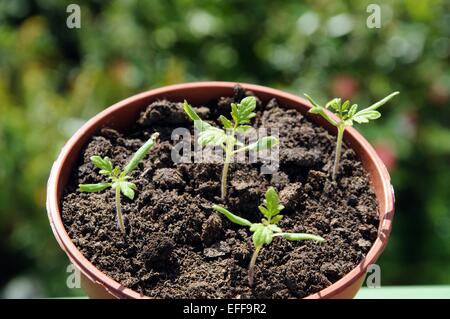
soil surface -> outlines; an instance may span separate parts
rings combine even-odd
[[[250,230],[230,222],[209,208],[215,203],[220,203],[220,177],[222,167],[220,163],[198,164],[188,163],[174,164],[171,158],[171,150],[176,143],[171,138],[172,129],[180,127],[192,128],[192,124],[184,114],[181,103],[162,101],[152,103],[141,114],[134,127],[126,133],[104,128],[84,147],[62,201],[62,218],[70,237],[82,253],[99,269],[125,286],[151,297],[164,298],[287,298],[304,297],[325,288],[338,280],[358,264],[367,253],[376,238],[379,221],[377,202],[367,174],[353,151],[344,146],[337,182],[332,181],[329,174],[333,162],[335,138],[324,129],[310,122],[296,110],[285,109],[274,99],[266,104],[258,103],[254,127],[278,128],[280,135],[280,169],[273,175],[260,174],[260,164],[231,164],[228,181],[228,199],[223,205],[236,214],[258,223],[262,217],[257,208],[269,186],[276,187],[285,206],[284,217],[278,225],[285,231],[318,234],[327,240],[321,243],[307,241],[293,242],[277,237],[269,246],[265,246],[258,258],[255,272],[254,287],[248,287],[247,270],[253,249]],[[88,159],[93,155],[109,156],[115,165],[123,166],[131,156],[155,130],[161,134],[159,142],[131,175],[138,188],[134,201],[121,196],[127,231],[125,238],[117,228],[113,189],[97,193],[82,193],[76,190],[79,183],[99,183],[103,177]],[[194,105],[202,118],[214,122],[222,114],[229,116],[230,104],[252,94],[236,86],[234,96],[221,98],[206,105]]]

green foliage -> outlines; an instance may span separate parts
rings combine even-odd
[[[276,191],[273,187],[270,187],[267,191],[265,195],[265,198],[263,204],[258,207],[261,213],[267,218],[266,222],[271,223],[272,218],[273,218],[278,215],[278,216],[277,221],[272,222],[275,223],[279,220],[280,220],[282,216],[277,214],[279,214],[284,208],[284,206],[280,203],[278,195]]]
[[[259,151],[271,148],[279,144],[279,140],[272,136],[263,137],[245,147],[236,139],[236,133],[244,133],[252,127],[246,124],[250,123],[250,120],[256,116],[255,110],[256,106],[256,99],[252,96],[243,98],[239,104],[231,103],[231,115],[232,121],[221,115],[218,120],[222,123],[223,129],[217,128],[202,120],[185,99],[183,108],[188,117],[194,122],[194,126],[199,132],[198,143],[203,146],[219,146],[223,148],[225,156],[221,182],[221,197],[223,200],[226,196],[226,187],[228,170],[230,162],[234,155],[240,152],[251,150]],[[235,149],[236,146],[241,148]]]
[[[332,177],[335,181],[339,165],[342,143],[344,131],[347,126],[352,126],[354,121],[358,123],[367,123],[371,120],[375,120],[381,117],[381,113],[377,111],[378,108],[387,102],[393,97],[399,94],[399,92],[394,92],[381,100],[362,110],[358,111],[358,105],[353,103],[350,107],[350,101],[346,100],[343,104],[340,98],[335,98],[330,101],[323,107],[313,100],[309,95],[305,94],[305,95],[312,105],[311,109],[308,111],[311,113],[320,115],[330,123],[337,128],[338,132],[336,145],[334,167],[333,165]],[[338,119],[337,121],[328,114],[327,110],[331,110],[336,115]]]
[[[231,109],[232,107],[231,115],[234,122],[234,128],[242,128],[242,125],[249,123],[252,118],[256,116],[256,113],[252,112],[256,109],[256,99],[251,96],[242,99],[240,103],[236,104],[231,102]]]
[[[232,222],[239,225],[244,226],[248,226],[248,227],[252,226],[252,223],[246,219],[233,214],[226,209],[222,207],[217,205],[214,205],[211,207],[224,215]]]
[[[322,237],[315,235],[303,233],[294,233],[284,232],[277,224],[284,217],[279,214],[285,207],[280,202],[278,194],[274,188],[270,187],[266,192],[264,202],[258,208],[265,218],[262,218],[261,223],[253,223],[246,219],[236,215],[224,208],[218,205],[213,205],[212,208],[222,214],[232,222],[239,225],[248,227],[253,234],[252,239],[255,248],[249,267],[249,285],[253,286],[253,278],[254,268],[258,254],[263,246],[271,243],[274,237],[281,237],[291,241],[310,240],[321,242],[325,240]]]
[[[159,135],[158,133],[154,133],[136,152],[128,163],[125,167],[123,171],[123,175],[126,176],[132,171],[137,168],[138,165],[153,147],[155,143],[155,142]]]
[[[156,140],[160,134],[154,133],[135,153],[121,172],[119,165],[114,167],[111,161],[108,157],[101,158],[100,156],[93,156],[90,158],[92,163],[100,170],[99,173],[105,176],[110,182],[104,182],[93,184],[80,184],[78,189],[82,192],[99,192],[109,188],[115,189],[116,195],[116,210],[118,223],[119,227],[123,234],[126,234],[121,208],[120,197],[120,193],[132,200],[134,199],[136,187],[134,183],[128,181],[130,172],[134,170],[155,144]]]

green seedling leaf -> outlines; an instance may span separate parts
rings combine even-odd
[[[251,232],[255,232],[259,229],[265,227],[265,225],[260,223],[253,223],[251,224],[250,225],[250,230]]]
[[[275,137],[271,136],[265,136],[267,137],[263,137],[256,142],[255,148],[258,152],[263,150],[270,149],[275,146],[279,144],[279,140]]]
[[[247,133],[247,131],[253,128],[252,126],[248,125],[243,125],[239,126],[236,130],[237,133],[243,134]]]
[[[135,169],[142,160],[154,146],[159,135],[158,133],[153,133],[150,138],[139,148],[125,167],[123,171],[124,175],[128,175],[129,173]]]
[[[271,222],[274,224],[278,223],[283,217],[284,216],[279,214],[277,215],[273,217],[272,216]]]
[[[112,164],[109,158],[108,157],[104,157],[103,159],[99,156],[93,156],[90,158],[92,163],[98,168],[105,171],[111,172],[112,168]]]
[[[233,103],[231,103],[231,115],[234,122],[236,126],[239,124],[239,119],[237,107],[237,104]]]
[[[358,105],[357,104],[353,104],[350,108],[348,112],[348,118],[352,118],[355,114],[358,108]]]
[[[111,187],[111,183],[98,183],[96,184],[79,184],[79,190],[82,192],[99,192],[104,190],[109,187]]]
[[[395,96],[401,93],[397,91],[396,91],[387,96],[381,100],[373,104],[365,109],[366,110],[374,110],[378,109],[378,108],[386,103]]]
[[[342,104],[341,109],[342,112],[346,112],[349,108],[350,104],[350,101],[346,100],[348,101],[346,101]]]
[[[203,131],[199,134],[198,141],[199,144],[204,146],[209,145],[214,145],[216,146],[223,145],[227,139],[227,136],[225,132],[221,129],[212,126],[207,129]]]
[[[196,121],[201,121],[201,119],[197,113],[195,111],[188,103],[185,99],[184,102],[183,108],[185,112],[191,120],[195,122]]]
[[[230,212],[226,209],[222,207],[217,205],[213,205],[212,208],[217,211],[221,213],[227,217],[230,221],[234,223],[242,226],[246,226],[250,227],[252,224],[251,222]]]
[[[233,128],[233,125],[225,116],[221,115],[219,116],[219,120],[222,124],[225,129],[229,129]]]
[[[273,217],[279,213],[283,208],[284,210],[284,206],[280,204],[279,198],[277,193],[275,189],[271,187],[266,191],[265,198],[263,205],[266,207],[263,211],[260,206],[260,210],[265,212],[264,214],[268,219],[270,223],[272,218]]]
[[[112,171],[112,175],[116,177],[120,174],[120,168],[119,166],[115,166],[113,170]]]
[[[270,225],[267,225],[267,228],[271,230],[272,232],[277,233],[281,233],[282,231],[282,229],[276,225],[272,224],[268,224]],[[275,217],[281,216],[279,215]]]
[[[357,122],[358,123],[368,123],[370,119],[371,120],[374,120],[379,118],[380,116],[381,118],[381,113],[377,111],[373,110],[363,110],[359,112],[352,117],[352,120]]]
[[[103,162],[104,163],[102,158],[99,156],[91,156],[90,159],[93,164],[97,167],[100,168],[104,168]]]
[[[135,194],[134,190],[136,190],[136,185],[130,182],[120,182],[120,187],[122,194],[132,200],[134,199]]]
[[[255,110],[256,106],[256,100],[252,95],[241,100],[242,101],[238,104],[233,103],[231,104],[232,108],[231,114],[236,126],[243,124],[249,123],[251,118],[256,117],[256,113],[252,112]]]
[[[339,98],[335,98],[326,104],[325,107],[326,109],[331,108],[335,111],[337,112],[341,111],[341,99]]]
[[[183,108],[185,112],[188,116],[194,123],[194,127],[200,132],[202,132],[212,127],[210,124],[202,120],[192,107],[188,104],[186,100],[185,99]]]
[[[261,205],[259,206],[258,207],[258,208],[263,215],[267,218],[269,219],[270,217],[270,213],[269,211],[265,206]]]
[[[249,145],[247,148],[248,150],[252,150],[261,151],[267,149],[269,149],[279,144],[279,140],[275,137],[271,136],[266,136],[268,137],[263,137],[257,141],[250,144]]]
[[[281,233],[281,232],[275,235],[280,236],[281,236],[286,239],[293,241],[306,240],[311,240],[321,242],[325,241],[325,239],[319,236],[315,235],[308,234],[304,233]]]
[[[252,238],[255,247],[263,246],[265,244],[269,244],[272,242],[273,236],[273,232],[267,227],[261,224],[256,224],[260,226],[258,227],[254,227],[254,232]]]
[[[247,114],[253,111],[256,107],[256,98],[253,96],[249,96],[242,99],[239,105],[242,109],[243,111],[244,109]]]

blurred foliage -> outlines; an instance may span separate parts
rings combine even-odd
[[[45,210],[45,187],[51,165],[62,145],[84,121],[112,103],[146,89],[174,83],[202,80],[224,80],[256,83],[283,89],[298,94],[308,92],[323,102],[334,96],[349,98],[362,106],[397,89],[402,94],[383,109],[383,119],[360,129],[373,144],[390,169],[397,196],[397,209],[392,237],[380,263],[382,267],[382,284],[450,284],[450,168],[450,71],[450,11],[448,0],[377,1],[382,10],[382,28],[370,29],[366,27],[368,1],[297,1],[227,0],[77,1],[81,8],[81,29],[68,29],[66,7],[72,0],[0,0],[0,183],[2,187],[0,194],[0,287],[6,287],[4,294],[16,287],[36,296],[64,296],[81,293],[65,287],[67,259],[58,247],[51,233]]]

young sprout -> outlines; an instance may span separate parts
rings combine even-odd
[[[255,142],[245,146],[237,140],[236,133],[244,133],[252,127],[248,124],[252,118],[256,116],[254,112],[256,105],[256,99],[251,96],[242,99],[239,104],[231,103],[231,121],[222,115],[217,119],[222,123],[223,129],[215,127],[202,120],[185,99],[184,104],[184,111],[194,123],[194,127],[199,131],[198,143],[203,146],[219,146],[223,148],[225,155],[221,181],[221,198],[225,200],[227,192],[227,177],[229,165],[235,154],[249,150],[253,150],[258,151],[271,148],[279,143],[278,139],[272,136],[263,137]],[[235,150],[235,146],[241,147]]]
[[[303,240],[312,240],[321,242],[325,240],[322,237],[310,234],[302,233],[294,233],[284,232],[281,228],[276,225],[284,216],[279,214],[284,208],[280,203],[278,195],[276,191],[272,186],[266,191],[264,203],[258,207],[260,211],[264,216],[261,221],[261,223],[252,223],[246,219],[233,214],[223,207],[217,205],[213,205],[212,208],[224,215],[232,222],[239,225],[249,227],[251,232],[253,232],[252,239],[255,249],[250,262],[248,272],[248,277],[249,285],[253,287],[254,268],[259,253],[265,244],[270,244],[274,237],[282,237],[288,240],[294,241]]]
[[[121,208],[120,193],[132,200],[135,194],[136,186],[134,183],[128,181],[130,172],[134,170],[154,145],[159,135],[158,133],[154,133],[144,145],[139,148],[121,172],[119,165],[114,167],[111,161],[108,157],[101,158],[100,156],[92,156],[90,159],[95,166],[100,169],[99,173],[106,176],[109,181],[93,184],[80,184],[78,189],[82,192],[100,192],[110,187],[115,190],[115,199],[117,220],[119,228],[124,235],[126,233]]]
[[[394,92],[381,100],[366,108],[357,112],[358,106],[356,103],[350,106],[350,101],[346,100],[343,104],[340,98],[336,98],[328,102],[325,107],[318,105],[309,95],[304,94],[313,106],[309,111],[311,113],[320,115],[337,128],[338,133],[336,147],[334,164],[332,174],[332,179],[335,180],[339,166],[340,157],[341,153],[342,141],[345,129],[348,126],[352,126],[354,121],[358,123],[367,123],[371,120],[377,119],[382,115],[377,109],[399,93],[400,92]],[[330,108],[337,115],[338,121],[329,116],[329,114],[325,110]]]

